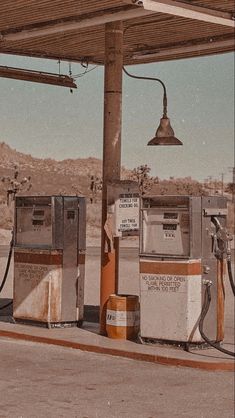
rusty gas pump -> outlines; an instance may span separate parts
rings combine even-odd
[[[14,280],[13,313],[16,322],[32,323],[54,327],[80,325],[83,319],[84,299],[85,256],[86,242],[85,236],[86,226],[86,210],[84,197],[70,196],[16,196],[15,206],[14,253]]]

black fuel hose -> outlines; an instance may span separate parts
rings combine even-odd
[[[203,328],[204,320],[206,316],[210,306],[211,298],[210,284],[207,284],[206,287],[205,292],[205,296],[204,303],[203,305],[199,323],[199,331],[202,337],[205,341],[207,343],[214,348],[219,351],[225,354],[235,357],[235,353],[231,351],[225,349],[221,347],[216,343],[211,341],[205,334],[203,330]]]
[[[227,265],[228,275],[232,291],[234,296],[235,296],[235,284],[233,279],[232,268],[231,259],[227,259]]]
[[[2,282],[0,286],[0,293],[1,293],[5,285],[8,275],[11,261],[13,249],[13,237],[10,243],[10,248],[7,261],[6,267],[4,275]],[[12,302],[8,302],[7,304],[0,307],[0,310],[2,310],[11,305],[14,302],[10,301]]]

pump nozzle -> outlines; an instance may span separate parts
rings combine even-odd
[[[212,235],[213,237],[213,247],[215,256],[219,259],[228,259],[231,254],[231,252],[230,243],[232,239],[232,235],[227,231],[227,229],[222,226],[217,217],[213,216],[211,219],[212,223],[214,224],[216,228],[216,232]]]

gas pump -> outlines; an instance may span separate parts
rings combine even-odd
[[[227,207],[227,199],[222,196],[201,197],[183,196],[147,196],[142,199],[141,209],[140,256],[140,335],[143,342],[154,341],[171,343],[184,346],[189,344],[200,345],[206,341],[204,337],[206,334],[208,342],[219,344],[224,339],[224,289],[225,259],[229,257],[229,242],[231,238],[226,229]],[[205,312],[204,305],[206,296],[205,287],[210,288],[210,309]],[[203,334],[201,328],[203,319]]]
[[[14,274],[13,317],[17,322],[32,323],[54,327],[73,325],[80,325],[83,319],[84,299],[85,253],[86,210],[84,197],[70,196],[22,196],[16,197],[15,208],[14,253]]]

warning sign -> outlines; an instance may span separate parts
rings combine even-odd
[[[121,194],[115,203],[116,230],[117,234],[119,235],[124,232],[131,232],[135,231],[138,232],[139,228],[139,198],[138,194],[133,193],[129,193],[125,194]]]
[[[139,212],[140,208],[139,197],[139,190],[138,183],[134,181],[130,180],[115,180],[107,185],[107,195],[108,211],[109,219],[111,219],[112,228],[112,236],[121,237],[127,235],[139,235]]]
[[[187,281],[190,276],[172,275],[150,274],[141,274],[141,290],[144,291],[151,291],[175,293],[176,292],[185,291],[185,286],[187,286]]]

